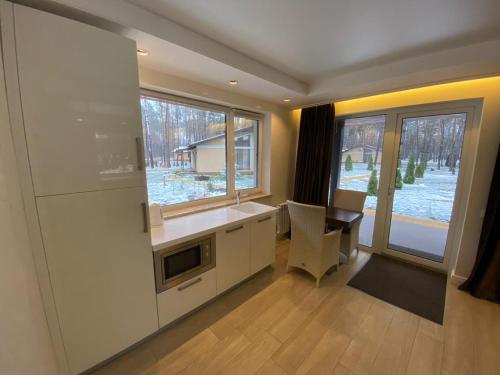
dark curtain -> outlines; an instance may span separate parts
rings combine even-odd
[[[340,169],[341,168],[342,152],[341,148],[342,146],[342,134],[345,122],[345,120],[339,120],[335,122],[333,138],[332,145],[332,154],[331,167],[330,178],[329,201],[329,206],[333,207],[335,191],[337,189]]]
[[[295,176],[294,195],[294,201],[306,204],[328,206],[328,201],[332,156],[332,147],[334,131],[334,120],[335,112],[333,103],[326,105],[304,108],[301,112],[299,135]]]
[[[474,296],[480,298],[490,300],[500,304],[500,146],[499,148],[492,183],[489,194],[488,202],[482,228],[478,249],[477,257],[471,274],[468,279],[460,287],[460,289],[469,291]]]

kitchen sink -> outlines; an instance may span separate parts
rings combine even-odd
[[[230,209],[236,210],[246,214],[256,214],[262,211],[262,209],[259,205],[252,203],[248,202],[250,203],[244,203],[239,205],[231,206],[230,205]]]

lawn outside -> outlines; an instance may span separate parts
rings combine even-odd
[[[429,163],[423,178],[417,178],[414,184],[404,184],[402,188],[395,191],[393,205],[389,243],[390,248],[437,261],[442,261],[446,244],[447,233],[452,210],[455,192],[458,170],[454,174],[445,167],[438,171],[435,164]],[[339,184],[339,188],[344,189],[362,191],[367,191],[370,174],[367,163],[353,163],[352,171],[346,171],[342,168]],[[377,202],[377,196],[367,196],[364,211],[365,216],[361,224],[360,233],[360,243],[371,248],[374,226],[374,218]],[[402,161],[401,165],[402,173],[406,170],[407,161]]]
[[[437,171],[435,164],[429,163],[423,178],[417,178],[414,184],[404,184],[402,189],[396,190],[393,205],[393,213],[399,215],[408,216],[425,220],[432,220],[449,223],[451,215],[458,173],[458,167],[454,175],[446,168]],[[368,183],[371,171],[367,169],[368,163],[353,163],[353,169],[347,172],[342,166],[339,184],[339,188],[343,189],[361,191],[367,191]],[[375,210],[377,203],[377,196],[367,196],[365,208]],[[406,167],[406,161],[402,161],[401,169],[403,174]],[[378,176],[380,179],[380,166],[377,164]]]
[[[215,174],[202,174],[190,169],[174,168],[161,168],[149,169],[146,170],[149,204],[171,205],[195,200],[204,199],[226,195],[226,178],[225,171]],[[237,173],[235,185],[237,189],[246,189],[255,187],[255,179],[253,173]]]

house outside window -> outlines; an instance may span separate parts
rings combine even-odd
[[[260,191],[260,136],[262,115],[236,110],[230,108],[149,91],[143,90],[141,97],[145,162],[149,202],[160,204],[168,209],[179,208],[183,206],[199,204],[234,197],[234,190],[244,190],[250,192]]]

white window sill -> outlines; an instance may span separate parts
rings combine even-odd
[[[187,215],[201,212],[223,207],[229,206],[235,204],[235,198],[221,201],[214,202],[175,210],[163,212],[163,216],[164,220],[166,220]],[[251,194],[240,199],[241,202],[245,202],[264,198],[271,197],[271,194],[265,193],[260,192],[260,193]]]

